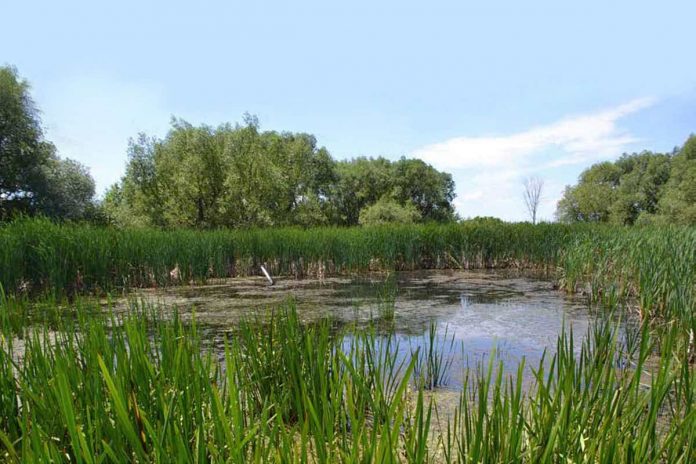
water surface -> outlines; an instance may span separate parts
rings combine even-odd
[[[591,316],[584,301],[555,289],[550,281],[533,275],[516,272],[444,271],[399,272],[393,276],[396,292],[393,320],[387,325],[394,330],[401,354],[406,355],[426,343],[430,323],[436,324],[440,337],[439,342],[447,351],[452,363],[449,374],[449,385],[453,388],[460,386],[464,368],[488,361],[492,354],[502,362],[506,371],[514,372],[523,356],[529,366],[537,366],[545,349],[553,353],[558,336],[564,326],[573,328],[577,351],[590,323]],[[342,324],[379,322],[383,315],[380,310],[380,293],[385,291],[385,274],[367,276],[296,280],[279,278],[274,286],[269,286],[263,277],[225,280],[203,286],[192,286],[142,291],[141,296],[178,308],[185,317],[193,312],[198,322],[208,328],[209,337],[216,338],[235,325],[243,318],[268,316],[271,308],[293,298],[301,320],[308,322],[328,317]],[[455,347],[449,352],[449,345],[453,338]],[[447,344],[443,339],[446,332]]]

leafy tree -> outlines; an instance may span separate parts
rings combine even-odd
[[[409,205],[414,206],[419,214],[418,221],[448,221],[454,219],[454,209],[451,203],[454,197],[454,183],[450,174],[442,173],[420,160],[403,158],[393,163],[383,157],[373,158],[360,157],[349,161],[342,161],[337,164],[338,182],[334,190],[333,198],[338,214],[337,222],[346,225],[358,225],[361,212],[366,207],[374,204],[387,195],[398,204],[405,207]]]
[[[672,223],[696,225],[696,135],[691,135],[683,146],[673,158],[670,176],[665,186],[664,194],[659,203],[659,210],[664,219]]]
[[[106,192],[103,204],[108,216],[116,223],[122,225],[134,225],[165,226],[163,196],[159,187],[158,174],[156,166],[156,153],[159,149],[158,141],[141,133],[136,139],[130,139],[128,145],[126,174],[121,184],[114,185]]]
[[[397,201],[386,196],[380,199],[375,203],[364,208],[360,211],[359,222],[362,225],[373,225],[389,223],[403,223],[405,224],[417,222],[421,217],[416,206],[411,203],[401,204]]]
[[[581,221],[592,222],[607,222],[610,216],[609,207],[615,200],[615,191],[619,183],[621,172],[612,162],[604,162],[592,166],[581,174],[578,185],[573,187],[566,187],[564,194],[557,207],[557,217],[563,222],[577,222]]]
[[[28,214],[43,214],[50,217],[69,220],[90,219],[96,215],[96,206],[93,200],[95,187],[94,182],[86,168],[77,161],[58,158],[54,145],[44,139],[38,110],[29,93],[29,85],[26,80],[20,78],[15,68],[9,67],[0,67],[0,221],[19,213]]]
[[[49,160],[44,167],[45,182],[45,190],[40,197],[40,209],[42,213],[50,217],[68,220],[93,219],[97,213],[95,204],[93,200],[95,193],[95,183],[85,166],[78,162],[70,159],[61,159],[54,157]]]
[[[646,151],[629,155],[625,154],[614,163],[606,162],[597,164],[582,172],[577,186],[567,187],[557,207],[557,217],[566,222],[585,221],[611,222],[624,225],[656,223],[696,224],[696,136],[691,135],[682,147],[668,154],[655,153]]]
[[[220,210],[224,192],[224,186],[227,169],[227,161],[224,150],[224,127],[217,132],[208,126],[195,127],[182,120],[174,120],[170,131],[165,140],[158,144],[155,153],[157,186],[164,209],[164,216],[169,224],[180,226],[198,227],[202,228],[218,226],[222,224]]]
[[[104,199],[104,207],[112,223],[120,225],[152,225],[162,227],[258,227],[282,225],[357,225],[366,208],[383,200],[375,212],[393,210],[400,214],[399,220],[453,220],[454,212],[451,202],[454,196],[454,184],[450,175],[438,171],[420,160],[401,159],[393,163],[384,158],[364,158],[335,162],[326,148],[318,146],[315,136],[304,133],[261,131],[256,118],[246,114],[242,125],[194,126],[183,120],[173,119],[169,132],[162,140],[141,134],[129,143],[127,171],[121,182],[110,189]]]
[[[615,164],[621,171],[620,181],[616,191],[616,199],[610,207],[610,221],[618,224],[629,225],[636,223],[640,215],[644,217],[656,214],[658,209],[658,202],[661,196],[665,184],[669,178],[671,159],[670,155],[649,152],[645,151],[639,154],[629,155],[623,155]]]
[[[37,193],[45,184],[44,167],[54,152],[53,146],[44,140],[38,111],[29,93],[29,85],[27,81],[20,78],[15,67],[0,67],[0,220],[18,212],[33,213],[37,207]]]
[[[454,219],[454,210],[452,203],[454,196],[454,182],[450,174],[440,172],[421,160],[402,158],[393,165],[394,172],[392,176],[394,183],[394,197],[403,205],[413,204],[419,212],[422,221],[449,221]]]
[[[634,224],[639,221],[646,222],[658,212],[658,204],[670,175],[670,168],[672,159],[670,155],[645,151],[640,153],[625,154],[615,162],[604,162],[593,165],[581,174],[577,185],[566,187],[564,194],[557,206],[557,218],[566,222],[608,222],[626,225]]]
[[[333,161],[324,147],[317,147],[315,138],[307,134],[260,132],[256,119],[246,115],[244,124],[233,126],[227,124],[214,128],[207,126],[196,127],[182,120],[173,120],[171,129],[165,138],[160,140],[141,135],[130,144],[126,174],[118,186],[112,187],[105,200],[105,207],[116,224],[146,224],[167,227],[194,227],[201,228],[225,226],[237,227],[283,225],[308,225],[329,223],[330,208],[329,201],[330,188],[336,179]]]
[[[137,220],[146,221],[149,219],[143,216],[139,217],[134,216],[132,207],[124,201],[123,194],[123,183],[115,183],[108,188],[101,202],[101,207],[105,216],[107,223],[121,227],[128,226],[142,226],[147,225]]]
[[[358,225],[361,210],[367,206],[375,203],[393,189],[392,179],[391,164],[387,159],[381,157],[375,158],[359,157],[348,161],[337,162],[337,170],[338,182],[334,189],[332,197],[338,214],[337,222],[346,225]]]

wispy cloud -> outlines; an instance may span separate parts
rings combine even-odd
[[[413,153],[418,157],[441,168],[491,167],[522,163],[530,158],[550,148],[557,148],[562,154],[552,162],[558,165],[573,162],[581,162],[589,158],[610,155],[638,139],[620,130],[616,124],[619,119],[648,107],[655,103],[653,98],[643,98],[634,100],[620,106],[592,114],[568,117],[544,126],[539,126],[523,132],[500,136],[458,137],[418,149]]]
[[[414,150],[413,155],[439,168],[453,173],[458,187],[457,207],[464,216],[481,215],[496,215],[510,219],[524,219],[524,212],[519,209],[519,184],[524,176],[575,165],[584,167],[589,163],[614,157],[626,150],[640,139],[619,127],[618,122],[623,118],[647,108],[655,103],[654,98],[640,98],[615,107],[589,114],[569,116],[552,123],[535,127],[525,131],[505,135],[483,136],[466,136],[454,138]],[[555,203],[547,199],[544,204],[546,217],[550,217]],[[563,188],[558,179],[547,179],[547,188]],[[551,197],[556,198],[559,192],[549,192]]]

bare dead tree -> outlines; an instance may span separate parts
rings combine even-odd
[[[540,203],[544,182],[541,178],[535,176],[525,179],[524,184],[524,191],[523,198],[527,209],[533,224],[536,224],[538,208]]]

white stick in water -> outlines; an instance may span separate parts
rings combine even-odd
[[[274,285],[274,281],[271,276],[269,272],[266,269],[264,265],[261,265],[261,269],[263,273],[267,279],[269,281],[270,285]]]

